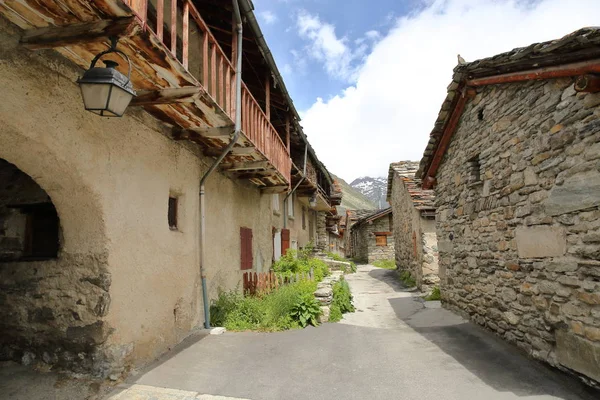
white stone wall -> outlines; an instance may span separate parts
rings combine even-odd
[[[437,175],[436,198],[443,302],[447,306],[465,311],[476,322],[487,327],[533,356],[555,365],[567,368],[600,381],[600,228],[600,94],[575,94],[572,78],[553,80],[491,86],[479,89],[476,97],[468,103]],[[468,160],[479,155],[481,183],[470,180]]]

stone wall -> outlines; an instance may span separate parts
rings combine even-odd
[[[485,326],[534,357],[600,381],[600,170],[600,94],[575,94],[572,78],[485,87],[469,102],[437,175],[436,197],[442,297],[445,306],[465,311],[477,323]],[[478,156],[479,169],[474,171]]]
[[[394,249],[394,235],[387,235],[387,246],[377,246],[375,232],[391,232],[394,224],[390,223],[391,215],[387,214],[375,220],[370,223],[366,221],[353,226],[351,233],[355,238],[355,242],[353,256],[357,261],[362,262],[370,263],[377,260],[393,260],[395,256]]]
[[[329,246],[328,233],[326,229],[326,222],[327,212],[323,211],[318,211],[316,217],[316,238],[315,249],[322,252],[327,251]]]
[[[437,239],[435,231],[435,221],[422,217],[420,211],[416,209],[412,198],[404,184],[404,179],[396,174],[393,178],[391,201],[393,212],[395,247],[395,256],[396,264],[399,270],[408,270],[415,279],[417,285],[421,290],[429,291],[439,282],[438,271]]]

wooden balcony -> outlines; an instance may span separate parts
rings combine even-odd
[[[229,143],[235,119],[235,68],[223,51],[191,0],[72,0],[68,1],[42,0],[0,0],[0,13],[25,31],[21,40],[23,45],[32,49],[53,48],[86,70],[94,56],[107,48],[109,36],[119,36],[118,48],[130,58],[133,66],[131,80],[138,94],[130,106],[140,106],[159,119],[173,125],[173,139],[190,140],[201,144],[208,155],[215,155]],[[291,162],[289,150],[263,110],[245,85],[242,87],[242,133],[236,145],[223,162],[223,169],[243,179],[248,179],[258,186],[275,191],[288,189],[291,179]],[[116,54],[108,57],[125,67],[125,61]]]

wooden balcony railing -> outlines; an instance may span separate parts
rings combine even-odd
[[[235,68],[220,46],[191,0],[124,0],[150,30],[179,61],[191,75],[197,79],[212,98],[233,122],[235,118]],[[257,102],[244,84],[242,90],[242,130],[245,135],[289,183],[291,179],[291,159],[286,147],[275,129]],[[165,3],[171,4],[165,8]]]

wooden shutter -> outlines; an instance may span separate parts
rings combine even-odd
[[[288,229],[282,229],[281,234],[281,249],[282,255],[285,255],[287,250],[290,248],[290,230]]]
[[[376,234],[376,246],[387,246],[387,235]]]
[[[240,227],[241,249],[241,269],[243,270],[252,269],[253,265],[252,242],[253,237],[252,230],[249,228]]]

